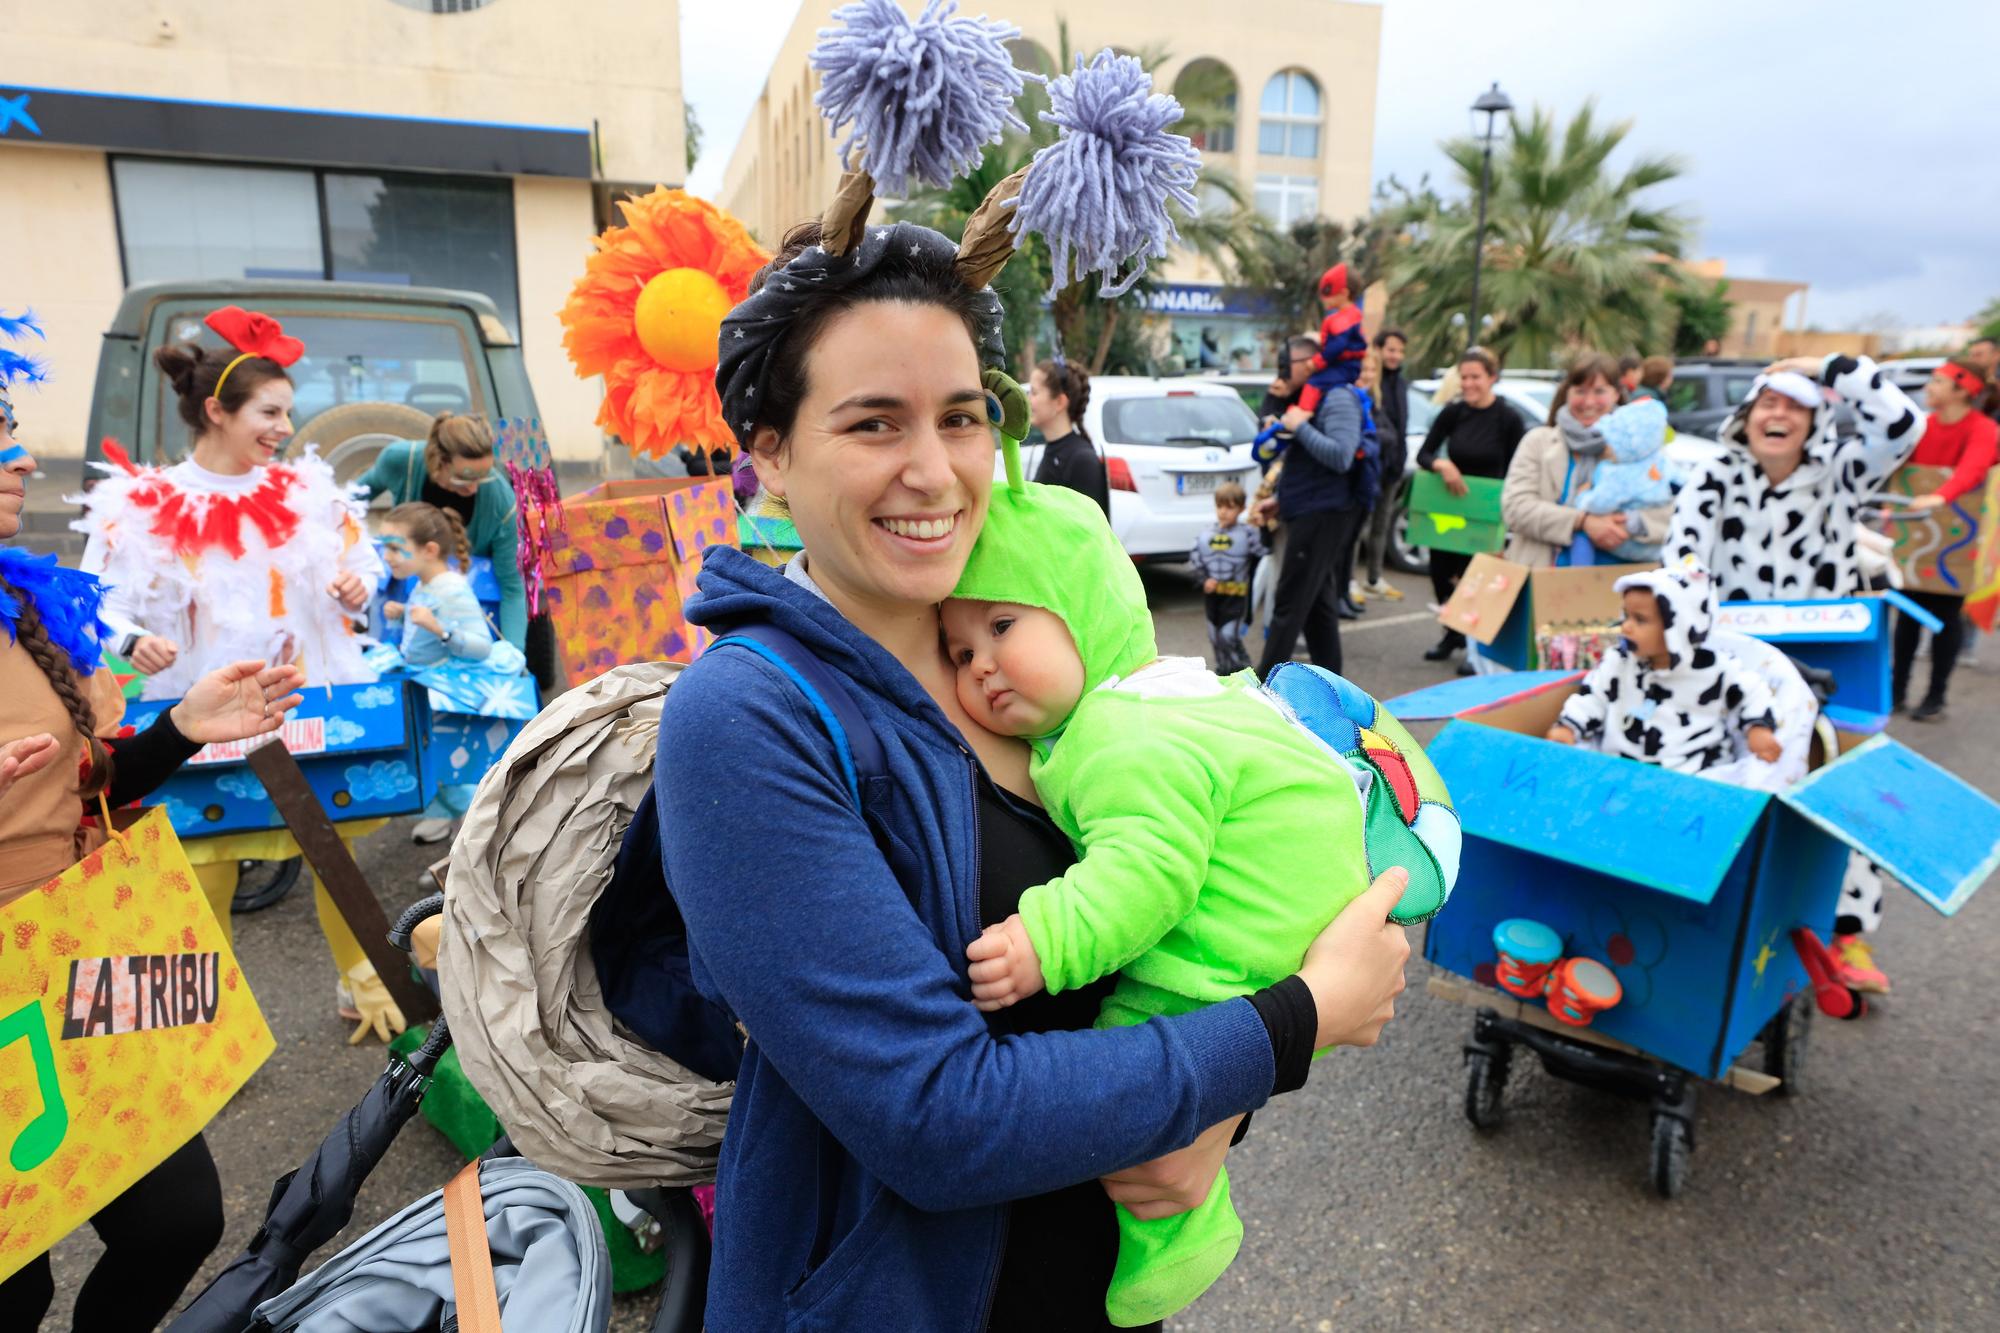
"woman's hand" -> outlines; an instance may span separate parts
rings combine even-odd
[[[327,592],[349,613],[359,612],[366,605],[369,595],[369,588],[359,576],[349,571],[342,571],[335,576],[328,586]]]
[[[1250,520],[1254,525],[1261,527],[1269,526],[1277,517],[1278,499],[1274,495],[1259,499],[1252,506]]]
[[[1824,357],[1814,356],[1799,356],[1778,360],[1766,367],[1763,373],[1769,375],[1785,371],[1790,371],[1801,374],[1816,382],[1820,380],[1826,362]]]
[[[40,733],[0,745],[0,798],[4,798],[15,780],[32,774],[47,766],[57,755],[59,746],[55,737],[48,733]]]
[[[156,635],[144,635],[139,638],[127,661],[142,674],[156,675],[170,668],[177,659],[179,648],[173,641]]]
[[[304,671],[292,664],[268,667],[261,660],[238,661],[200,678],[169,712],[174,725],[187,740],[204,744],[247,739],[271,733],[281,727],[285,713],[302,702],[302,695],[294,692],[304,685]]]
[[[1450,459],[1439,457],[1432,462],[1431,469],[1444,483],[1449,493],[1458,497],[1465,497],[1469,492],[1469,487],[1465,481],[1461,472]]]
[[[1141,1220],[1150,1220],[1187,1213],[1205,1201],[1222,1167],[1241,1115],[1213,1125],[1186,1148],[1100,1178],[1108,1196]]]
[[[430,608],[419,605],[412,605],[405,610],[410,623],[442,638],[445,631],[441,623]]]
[[[1393,865],[1336,917],[1308,949],[1299,974],[1312,992],[1318,1017],[1314,1049],[1339,1045],[1371,1046],[1378,1040],[1382,1027],[1394,1017],[1394,998],[1405,989],[1404,967],[1411,952],[1404,928],[1386,920],[1410,882],[1408,870]]]
[[[1631,538],[1624,516],[1620,514],[1593,514],[1584,516],[1581,528],[1593,545],[1600,550],[1611,551]]]
[[[1283,429],[1294,432],[1301,426],[1311,421],[1313,414],[1302,407],[1293,406],[1284,413],[1281,419]]]

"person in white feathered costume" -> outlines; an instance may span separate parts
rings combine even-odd
[[[312,452],[288,464],[273,461],[291,432],[292,384],[284,368],[304,349],[267,318],[231,307],[209,316],[209,324],[241,351],[232,356],[186,344],[161,348],[154,361],[173,384],[195,443],[187,460],[166,468],[136,466],[114,442],[106,444],[105,476],[82,501],[86,514],[74,527],[89,537],[82,566],[111,585],[104,617],[123,638],[124,655],[148,676],[142,698],[174,699],[215,666],[246,658],[297,661],[311,684],[367,683],[376,677],[363,660],[362,615],[384,569],[363,525],[363,507]]]
[[[110,585],[101,616],[120,635],[117,651],[146,676],[143,699],[175,699],[215,666],[249,658],[298,664],[310,685],[368,683],[377,678],[363,657],[364,612],[385,571],[363,522],[363,506],[312,452],[291,463],[275,461],[292,430],[293,385],[286,370],[305,350],[273,318],[232,306],[211,313],[204,322],[231,345],[220,353],[189,342],[159,348],[153,358],[178,395],[180,416],[194,436],[189,458],[168,468],[135,465],[115,442],[106,441],[105,477],[83,498],[84,517],[73,526],[89,537],[82,565]],[[353,1042],[372,1030],[386,1042],[404,1019],[343,917],[315,876],[315,905],[341,979],[336,993],[339,1014],[358,1025]],[[226,926],[240,860],[285,860],[300,854],[288,830],[273,830],[190,839],[186,845],[207,897]],[[380,826],[377,820],[337,825],[349,843]]]

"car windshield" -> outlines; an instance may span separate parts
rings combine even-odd
[[[1407,391],[1408,409],[1406,435],[1409,440],[1421,440],[1427,433],[1432,423],[1442,409],[1432,401],[1431,393],[1412,386]]]
[[[414,312],[393,317],[275,312],[287,333],[302,340],[307,352],[289,370],[296,392],[292,421],[299,428],[334,406],[358,402],[384,402],[407,405],[428,412],[486,412],[485,390],[474,369],[472,350],[461,327],[449,318]],[[170,321],[169,336],[173,341],[192,341],[220,350],[227,345],[195,315],[177,315]],[[166,377],[158,375],[159,421],[165,425],[176,420],[177,403]],[[169,457],[179,457],[187,447],[184,433],[168,425],[161,438]]]
[[[1178,391],[1146,396],[1123,396],[1109,399],[1104,404],[1102,425],[1106,443],[1120,444],[1194,447],[1234,445],[1251,441],[1257,433],[1257,418],[1239,397]]]

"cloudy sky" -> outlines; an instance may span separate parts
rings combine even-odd
[[[1943,0],[1907,10],[1880,0],[1687,0],[1642,6],[1583,0],[1386,0],[1373,158],[1376,177],[1448,179],[1437,140],[1468,130],[1470,100],[1494,79],[1523,107],[1534,101],[1567,114],[1593,96],[1605,117],[1632,120],[1631,150],[1680,155],[1688,173],[1657,193],[1699,220],[1698,254],[1724,258],[1732,274],[1809,281],[1808,322],[1824,328],[1957,322],[2000,294],[2000,122],[1994,101],[2000,63],[2000,0]],[[706,130],[706,149],[689,182],[696,191],[713,190],[799,0],[681,0],[686,91]],[[1005,15],[1005,0],[963,0],[966,12]],[[831,13],[835,0],[804,0]]]

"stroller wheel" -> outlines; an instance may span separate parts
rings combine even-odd
[[[243,860],[239,862],[238,881],[230,906],[232,915],[254,913],[274,905],[285,898],[297,884],[303,871],[302,857],[294,857],[280,861]]]
[[[1465,1109],[1468,1120],[1479,1130],[1488,1131],[1498,1128],[1503,1119],[1502,1098],[1508,1073],[1508,1063],[1504,1055],[1499,1056],[1480,1050],[1468,1049],[1465,1055],[1467,1074]]]
[[[649,1189],[626,1190],[627,1197],[651,1214],[661,1224],[661,1251],[666,1261],[666,1272],[661,1285],[660,1300],[650,1333],[693,1333],[701,1328],[706,1301],[706,1291],[711,1241],[699,1207],[689,1189]]]
[[[1674,1115],[1655,1113],[1652,1119],[1650,1181],[1654,1189],[1662,1198],[1671,1199],[1677,1197],[1684,1189],[1692,1147],[1691,1136],[1686,1122]]]
[[[1763,1048],[1762,1071],[1781,1080],[1775,1092],[1782,1096],[1796,1096],[1801,1090],[1801,1070],[1804,1063],[1813,1013],[1817,1009],[1810,991],[1801,991],[1771,1019],[1761,1035]]]

